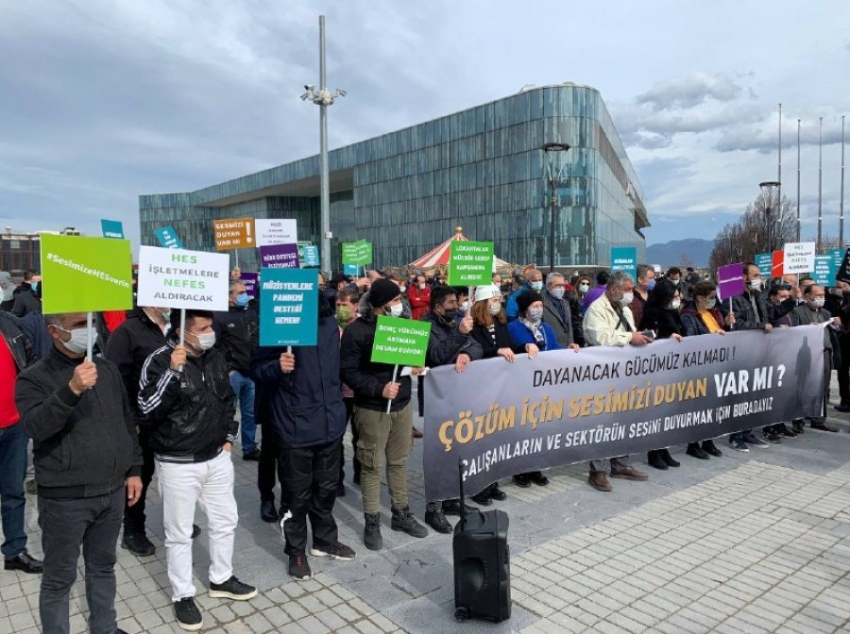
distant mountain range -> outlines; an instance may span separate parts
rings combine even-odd
[[[647,264],[657,264],[665,268],[676,265],[690,265],[696,267],[707,267],[710,255],[714,245],[714,240],[696,239],[685,239],[656,244],[647,246]]]

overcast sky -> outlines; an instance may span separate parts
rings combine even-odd
[[[129,237],[138,240],[138,194],[189,191],[313,154],[318,146],[318,108],[298,100],[303,84],[318,83],[318,14],[327,15],[329,85],[344,87],[350,94],[330,110],[330,144],[334,148],[513,94],[526,84],[544,85],[569,81],[598,87],[609,108],[646,193],[651,228],[647,230],[648,244],[689,237],[710,238],[758,195],[758,182],[777,178],[778,102],[783,102],[783,191],[796,199],[796,119],[803,119],[802,188],[803,238],[816,235],[819,116],[823,117],[823,204],[826,234],[837,234],[842,114],[850,114],[850,11],[845,0],[749,2],[616,1],[594,2],[431,1],[414,3],[387,0],[315,2],[284,0],[0,0],[0,226],[19,230],[58,229],[72,224],[89,234],[100,234],[99,218],[122,219]]]

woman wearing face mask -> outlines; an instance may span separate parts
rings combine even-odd
[[[551,327],[542,321],[543,313],[543,296],[535,290],[525,290],[517,297],[518,319],[508,324],[508,328],[514,349],[526,352],[529,359],[533,359],[541,352],[562,349],[558,342],[555,334]],[[518,486],[526,489],[532,483],[545,487],[549,482],[548,478],[539,471],[516,474],[513,479]]]
[[[515,361],[516,355],[508,328],[507,321],[501,299],[501,292],[498,286],[494,285],[476,287],[471,314],[474,325],[470,335],[482,346],[484,359],[501,357],[509,363]],[[483,506],[490,506],[493,500],[503,501],[507,496],[499,487],[498,483],[494,483],[471,498],[477,503]]]
[[[701,281],[694,285],[691,291],[692,301],[686,303],[681,312],[682,334],[687,337],[700,335],[715,334],[725,335],[726,330],[731,329],[735,322],[735,317],[733,313],[729,313],[724,316],[718,308],[716,286],[708,281]],[[715,445],[713,440],[706,440],[701,444],[692,442],[688,445],[686,453],[695,458],[706,460],[711,456],[719,457],[723,454]]]
[[[665,278],[653,284],[642,312],[642,316],[638,326],[640,330],[653,330],[656,339],[672,338],[681,341],[683,329],[679,313],[681,305],[681,294],[677,285]],[[680,463],[673,458],[667,448],[649,451],[647,457],[649,465],[661,470],[665,470],[669,467],[679,467]]]

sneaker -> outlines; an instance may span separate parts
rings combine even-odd
[[[122,548],[131,552],[135,555],[141,557],[152,556],[155,552],[155,546],[146,536],[144,532],[128,530],[125,528],[124,534],[121,543]]]
[[[778,435],[784,438],[792,439],[797,437],[798,434],[790,429],[783,423],[775,426],[775,430]]]
[[[732,449],[737,451],[746,453],[749,452],[749,448],[747,444],[740,438],[734,438],[734,439],[730,437],[729,442]]]
[[[770,446],[767,442],[756,437],[752,432],[748,432],[742,439],[747,445],[752,445],[758,448],[766,448]]]
[[[203,626],[203,622],[202,617],[192,597],[187,597],[174,602],[174,608],[177,621],[180,628],[189,631],[195,631],[200,630]]]
[[[419,538],[423,538],[427,536],[428,532],[425,527],[418,523],[408,507],[400,509],[393,508],[392,512],[391,529],[404,532],[413,537]]]
[[[231,576],[228,580],[220,584],[210,583],[208,595],[214,598],[228,598],[233,600],[244,601],[251,599],[257,596],[258,592],[256,588],[247,584],[241,582],[235,576]]]
[[[436,510],[427,510],[425,514],[425,522],[438,533],[449,534],[453,531],[452,525],[448,521],[442,511],[438,506]]]
[[[349,561],[353,560],[357,557],[355,551],[346,545],[338,542],[334,546],[323,548],[312,547],[310,550],[310,555],[320,557],[329,557],[334,560]]]
[[[289,560],[288,571],[290,576],[294,577],[297,581],[306,581],[312,579],[312,574],[306,555],[290,555]]]
[[[381,530],[380,514],[364,514],[365,521],[364,532],[364,545],[370,550],[380,550],[383,546]]]

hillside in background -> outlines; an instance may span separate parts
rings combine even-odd
[[[696,267],[708,267],[709,257],[714,245],[714,240],[696,239],[688,239],[684,240],[677,240],[647,246],[647,264],[658,264],[665,268],[676,265],[690,265]]]

